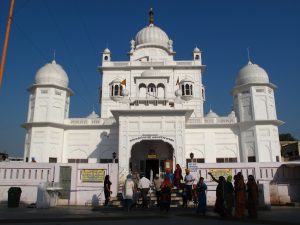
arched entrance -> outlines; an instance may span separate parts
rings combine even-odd
[[[154,176],[162,172],[169,168],[172,169],[173,159],[174,150],[172,145],[168,143],[161,140],[143,140],[137,143],[132,146],[131,153],[131,157],[129,163],[130,171],[133,173],[140,173],[138,174],[144,173],[147,178],[151,179],[151,174]]]

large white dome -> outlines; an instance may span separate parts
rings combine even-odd
[[[167,34],[161,29],[153,24],[149,24],[149,25],[138,32],[135,38],[135,41],[136,47],[143,46],[158,46],[166,48],[168,48],[169,42],[169,38]]]
[[[248,65],[244,66],[238,73],[236,80],[236,85],[242,85],[250,83],[269,83],[269,78],[267,73],[264,69],[260,67],[256,64],[251,64],[253,63],[249,62]]]
[[[52,84],[67,88],[69,80],[67,74],[62,67],[58,64],[57,65],[54,59],[51,64],[50,62],[38,70],[35,77],[35,83],[38,84]]]

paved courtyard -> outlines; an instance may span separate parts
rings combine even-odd
[[[161,224],[183,225],[188,224],[207,224],[211,225],[226,224],[272,224],[270,225],[284,224],[288,225],[299,224],[300,218],[300,207],[274,207],[270,210],[263,210],[259,211],[259,218],[256,220],[247,219],[241,220],[228,219],[222,220],[210,209],[205,217],[197,215],[196,214],[194,209],[171,209],[169,213],[161,213],[157,208],[145,209],[133,209],[129,214],[122,209],[114,208],[100,208],[93,210],[89,207],[59,207],[47,209],[25,208],[11,208],[1,207],[0,214],[0,224],[43,224],[47,225],[72,224],[81,224],[90,225],[102,223],[110,225],[127,224],[135,225],[136,224],[148,225]]]

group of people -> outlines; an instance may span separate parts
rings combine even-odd
[[[128,175],[123,186],[123,197],[125,209],[128,211],[135,205],[136,205],[140,196],[141,196],[142,200],[141,208],[149,208],[149,201],[147,195],[152,187],[156,193],[157,206],[162,210],[167,211],[170,209],[172,189],[182,190],[181,194],[183,201],[183,207],[187,207],[189,201],[193,201],[197,208],[196,212],[205,215],[207,210],[207,187],[202,176],[195,183],[195,179],[188,169],[185,170],[186,174],[183,178],[182,173],[182,169],[178,163],[173,174],[171,170],[166,170],[165,174],[160,177],[157,173],[152,183],[142,173],[140,178],[137,176]],[[248,178],[247,184],[245,184],[243,174],[240,172],[234,176],[234,184],[232,184],[232,176],[228,176],[226,180],[224,176],[220,176],[217,180],[212,173],[207,173],[211,176],[212,180],[218,183],[216,190],[216,199],[214,211],[219,214],[222,218],[226,217],[245,218],[245,208],[248,208],[248,216],[251,218],[257,218],[258,194],[258,187],[253,175],[249,175]],[[110,188],[111,184],[108,174],[104,180],[105,205],[107,205],[111,194]]]
[[[257,209],[259,198],[259,194],[258,187],[253,175],[249,175],[247,183],[245,185],[243,174],[240,172],[234,176],[234,186],[232,183],[232,176],[228,176],[226,181],[224,176],[220,176],[218,180],[210,173],[208,173],[214,181],[218,183],[216,190],[216,194],[215,211],[217,213],[222,217],[231,217],[233,216],[238,219],[241,219],[245,217],[245,209],[248,208],[248,218],[257,218]],[[233,212],[233,207],[234,209],[234,215]]]

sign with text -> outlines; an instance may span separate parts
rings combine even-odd
[[[106,174],[106,170],[104,169],[85,169],[81,170],[81,178],[82,182],[88,182],[99,183],[103,183]]]
[[[188,164],[188,168],[190,171],[191,172],[197,172],[198,167],[197,169],[197,163],[193,162],[189,162]]]
[[[157,135],[142,135],[142,136],[134,138],[129,140],[130,142],[140,140],[162,140],[174,142],[174,139],[168,137]]]

